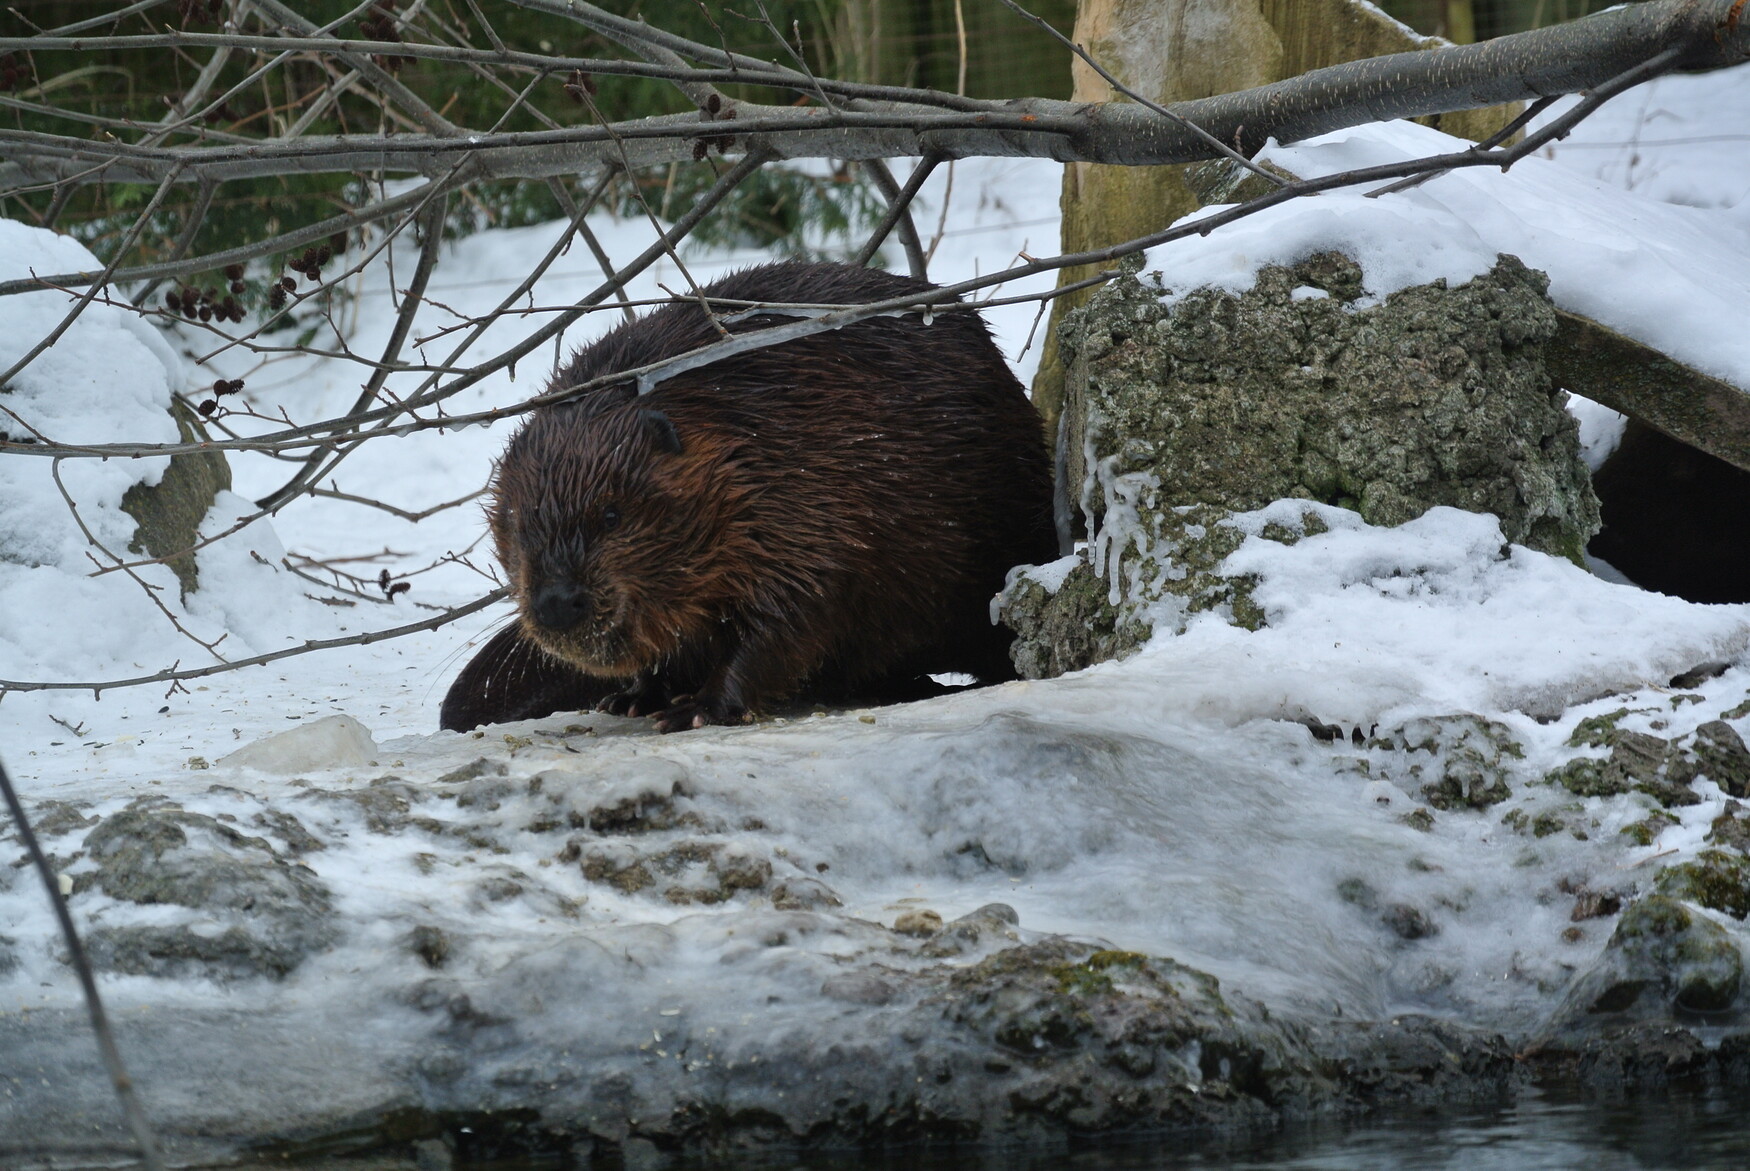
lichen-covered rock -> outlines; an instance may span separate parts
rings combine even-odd
[[[1750,750],[1733,727],[1721,719],[1702,724],[1696,731],[1693,748],[1697,769],[1730,796],[1739,798],[1750,797]]]
[[[1667,1017],[1672,1009],[1714,1013],[1730,1008],[1739,998],[1744,963],[1738,945],[1724,929],[1664,894],[1653,894],[1636,901],[1623,912],[1606,949],[1594,966],[1575,980],[1557,1016],[1558,1024],[1575,1026],[1598,1014],[1629,1013],[1644,1017]]]
[[[1735,730],[1721,719],[1703,723],[1687,743],[1620,727],[1618,722],[1632,713],[1626,708],[1581,720],[1567,741],[1572,748],[1609,747],[1608,757],[1577,756],[1546,774],[1545,779],[1583,797],[1606,797],[1632,791],[1646,793],[1666,808],[1699,804],[1703,797],[1691,787],[1698,776],[1707,776],[1729,794],[1738,795],[1750,781],[1750,754]]]
[[[1068,362],[1061,490],[1086,518],[1090,544],[1079,562],[1040,567],[1014,575],[1000,602],[1000,618],[1020,635],[1012,656],[1024,677],[1045,677],[1125,654],[1160,628],[1209,608],[1252,630],[1264,622],[1244,584],[1213,572],[1245,535],[1222,522],[1288,497],[1352,509],[1371,525],[1399,525],[1440,504],[1496,515],[1508,540],[1579,561],[1599,518],[1573,421],[1543,368],[1542,345],[1557,328],[1544,277],[1503,254],[1492,271],[1454,290],[1439,281],[1367,302],[1362,270],[1345,256],[1326,252],[1289,268],[1265,267],[1244,295],[1202,288],[1173,301],[1151,275],[1113,281],[1066,319],[1059,339]]]
[[[1082,488],[1081,505],[1097,526],[1108,504],[1095,490],[1105,478],[1146,471],[1168,504],[1209,503],[1246,511],[1283,497],[1299,497],[1352,508],[1371,524],[1398,525],[1439,504],[1497,515],[1508,540],[1576,560],[1598,525],[1597,505],[1578,449],[1577,428],[1543,367],[1542,344],[1557,328],[1545,277],[1504,254],[1489,273],[1453,290],[1442,282],[1401,290],[1370,306],[1361,297],[1364,275],[1349,258],[1327,252],[1290,268],[1265,267],[1249,293],[1195,290],[1169,308],[1153,275],[1112,282],[1066,321],[1059,341],[1068,355],[1067,484]]]
[[[84,839],[84,851],[96,867],[75,878],[75,895],[94,890],[126,904],[184,907],[196,912],[184,922],[110,922],[89,933],[88,948],[97,967],[131,974],[282,977],[337,937],[329,889],[307,868],[286,859],[265,839],[248,835],[212,817],[175,808],[135,806],[104,818]]]
[[[1750,816],[1746,816],[1744,808],[1737,800],[1728,800],[1724,809],[1712,822],[1706,838],[1707,843],[1738,851],[1750,855]]]
[[[1039,567],[1023,567],[1013,572],[997,604],[1000,619],[1019,634],[1010,655],[1024,678],[1046,678],[1130,654],[1158,630],[1182,631],[1193,615],[1213,611],[1237,626],[1255,630],[1265,625],[1265,614],[1250,596],[1255,578],[1220,573],[1221,563],[1251,535],[1288,545],[1328,528],[1323,518],[1310,510],[1287,520],[1258,524],[1229,510],[1208,505],[1162,506],[1160,493],[1147,475],[1137,474],[1113,482],[1109,499],[1118,503],[1106,513],[1111,522],[1099,531],[1089,553]]]

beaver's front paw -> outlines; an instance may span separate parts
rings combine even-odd
[[[685,695],[674,697],[667,708],[655,716],[658,732],[667,733],[704,727],[713,724],[726,724],[745,723],[750,721],[749,713],[742,707],[706,701],[696,696]]]

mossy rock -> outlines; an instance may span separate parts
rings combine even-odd
[[[163,559],[177,576],[184,597],[198,588],[198,569],[192,548],[199,538],[199,527],[219,492],[231,489],[230,469],[222,450],[174,455],[157,485],[136,484],[125,493],[120,507],[137,521],[137,531],[128,551]],[[171,413],[178,426],[179,443],[205,442],[210,438],[196,413],[180,400],[172,400]]]
[[[1353,259],[1323,252],[1289,267],[1264,267],[1248,293],[1194,290],[1169,307],[1151,276],[1114,280],[1065,319],[1059,341],[1067,360],[1065,479],[1097,531],[1110,503],[1099,491],[1100,481],[1136,473],[1151,476],[1163,505],[1210,503],[1244,512],[1290,496],[1351,508],[1373,525],[1399,525],[1440,504],[1496,515],[1508,540],[1577,561],[1598,524],[1598,506],[1578,446],[1577,427],[1544,368],[1543,345],[1557,330],[1546,278],[1505,254],[1488,273],[1454,289],[1441,282],[1399,290],[1373,306],[1359,303],[1365,276]]]
[[[1692,747],[1697,769],[1730,796],[1739,798],[1750,797],[1750,750],[1733,727],[1721,719],[1702,724],[1697,730]]]
[[[1642,1017],[1667,1018],[1672,1011],[1717,1012],[1732,1008],[1740,996],[1744,965],[1738,945],[1720,925],[1700,916],[1669,895],[1652,894],[1632,903],[1622,914],[1601,958],[1570,989],[1558,1019],[1570,1026],[1605,1015],[1631,1013]]]
[[[1516,761],[1523,760],[1524,750],[1505,725],[1464,712],[1434,717],[1420,717],[1376,733],[1367,743],[1370,765],[1368,775],[1393,782],[1408,791],[1419,792],[1430,806],[1443,811],[1464,809],[1483,810],[1511,796],[1509,781]]]
[[[1655,885],[1656,892],[1726,914],[1741,920],[1750,914],[1750,860],[1739,854],[1711,848],[1703,851],[1693,860],[1666,867],[1660,873]]]
[[[1311,509],[1287,521],[1271,521],[1259,527],[1236,521],[1237,513],[1205,504],[1160,508],[1157,495],[1143,478],[1113,488],[1126,499],[1127,526],[1121,535],[1110,528],[1091,554],[1084,549],[1068,573],[1056,573],[1062,566],[1026,567],[1016,572],[998,601],[999,619],[1020,635],[1010,654],[1023,678],[1049,678],[1099,662],[1128,657],[1158,630],[1182,631],[1193,616],[1212,612],[1241,629],[1258,630],[1267,625],[1267,616],[1253,598],[1255,577],[1220,573],[1220,566],[1245,540],[1254,527],[1259,538],[1289,545],[1329,529],[1325,521]]]

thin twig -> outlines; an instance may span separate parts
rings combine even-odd
[[[116,680],[76,682],[0,680],[0,693],[54,690],[88,690],[99,696],[103,691],[126,687],[203,678],[265,664],[300,655],[342,647],[366,645],[406,635],[440,628],[503,600],[509,592],[501,588],[462,606],[451,608],[436,617],[395,627],[363,632],[352,636],[322,640],[307,640],[300,645],[244,659],[198,669],[171,669],[151,675]]]

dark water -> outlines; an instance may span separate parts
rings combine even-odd
[[[1507,1107],[1445,1114],[1401,1115],[1354,1124],[1299,1127],[1252,1140],[1220,1141],[1181,1136],[1081,1144],[1044,1150],[1018,1148],[896,1151],[875,1155],[812,1152],[745,1160],[677,1163],[672,1166],[747,1171],[1172,1171],[1183,1169],[1381,1171],[1557,1171],[1634,1171],[1669,1168],[1690,1171],[1750,1168],[1750,1091],[1682,1096],[1657,1096],[1616,1103],[1577,1100],[1533,1089]],[[459,1163],[456,1171],[581,1171],[590,1165],[548,1161]],[[598,1162],[589,1171],[618,1171]]]

